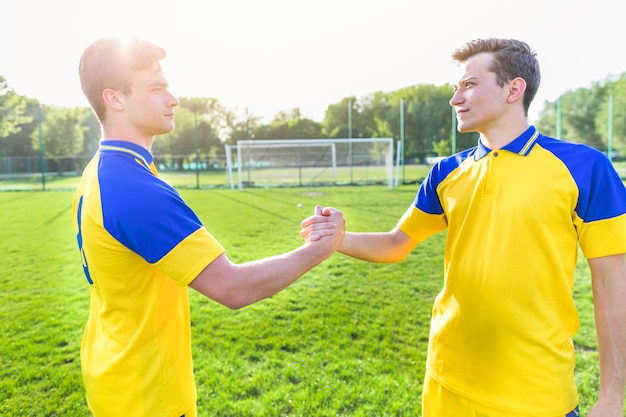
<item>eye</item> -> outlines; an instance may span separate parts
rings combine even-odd
[[[168,87],[166,84],[162,83],[154,83],[152,86],[151,91],[155,93],[160,93],[164,92],[167,88]]]

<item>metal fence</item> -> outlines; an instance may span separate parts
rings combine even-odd
[[[77,185],[83,170],[91,158],[87,157],[72,157],[42,158],[34,156],[12,156],[10,157],[0,157],[0,191],[13,190],[61,190],[74,189]],[[230,187],[230,182],[226,172],[226,160],[208,159],[198,159],[177,155],[155,156],[155,164],[161,176],[172,185],[179,188],[193,188]]]

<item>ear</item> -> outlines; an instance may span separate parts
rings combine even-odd
[[[507,97],[507,103],[513,103],[519,100],[523,99],[526,88],[526,81],[522,78],[518,77],[509,82],[509,93]]]
[[[125,108],[125,102],[124,97],[119,91],[111,89],[105,89],[102,93],[103,100],[107,107],[114,109],[112,110],[120,111]]]

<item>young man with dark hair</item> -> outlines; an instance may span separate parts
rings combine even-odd
[[[459,132],[479,132],[478,146],[443,159],[434,165],[417,192],[417,196],[392,231],[377,233],[347,233],[338,251],[369,262],[396,262],[404,259],[421,241],[447,228],[443,288],[434,302],[423,396],[423,417],[487,416],[492,417],[549,417],[578,416],[578,395],[574,379],[575,353],[572,338],[580,324],[572,296],[579,245],[591,269],[600,364],[600,389],[598,401],[587,417],[622,417],[626,371],[626,188],[608,159],[602,153],[587,146],[546,137],[529,124],[526,113],[539,85],[540,73],[535,53],[525,42],[509,39],[480,39],[469,42],[452,55],[461,68],[450,103],[455,108]],[[313,225],[319,218],[311,218],[302,225]],[[304,233],[305,239],[315,239],[315,233]]]

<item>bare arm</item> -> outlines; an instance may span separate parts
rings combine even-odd
[[[364,233],[358,233],[352,232],[346,233],[338,251],[349,256],[366,261],[373,262],[388,263],[397,262],[405,259],[418,243],[396,227],[392,230],[388,232]],[[321,232],[317,230],[324,225],[318,222],[322,219],[316,216],[312,216],[302,221],[302,229],[301,236],[308,242],[318,239]],[[337,209],[329,208],[325,208],[330,214]]]
[[[338,251],[346,255],[365,261],[387,263],[398,262],[406,258],[418,243],[403,232],[396,228],[388,232],[364,233],[357,233],[353,232],[347,233]]]
[[[232,309],[238,309],[275,294],[285,288],[313,268],[331,256],[336,250],[343,238],[345,225],[341,212],[336,211],[322,219],[318,219],[318,227],[322,237],[314,241],[308,242],[290,252],[242,264],[235,264],[230,261],[226,254],[222,254],[204,269],[189,285],[193,289],[218,302]],[[323,217],[320,210],[318,216]]]
[[[624,254],[619,254],[600,258],[589,259],[593,285],[595,319],[599,350],[600,370],[600,389],[598,401],[589,413],[588,417],[623,417],[624,393],[626,382],[626,262]]]

